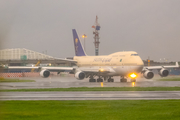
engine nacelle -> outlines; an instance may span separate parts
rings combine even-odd
[[[40,73],[40,76],[45,78],[49,77],[50,73],[50,71],[49,71],[45,69],[46,70],[42,70]]]
[[[152,79],[154,77],[154,73],[152,71],[146,70],[143,75],[145,75],[143,76],[147,79]]]
[[[169,71],[167,69],[161,68],[163,69],[159,70],[159,75],[162,77],[167,77],[169,75]]]
[[[75,78],[79,80],[81,80],[85,78],[85,73],[81,71],[75,73]]]

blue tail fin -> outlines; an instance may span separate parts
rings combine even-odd
[[[75,29],[72,29],[73,35],[74,44],[75,48],[75,52],[76,56],[86,56],[86,55],[82,46],[81,41],[80,41],[76,31]]]

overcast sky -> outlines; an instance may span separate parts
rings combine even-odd
[[[75,55],[73,42],[72,29],[76,29],[80,37],[83,33],[87,35],[86,42],[86,51],[88,55],[95,55],[95,51],[92,25],[94,25],[96,16],[97,15],[101,27],[100,34],[100,46],[99,55],[106,55],[120,51],[134,51],[138,52],[142,59],[147,59],[149,55],[149,58],[158,61],[165,58],[171,61],[180,61],[179,47],[180,45],[180,0],[0,0],[0,29],[1,49],[14,48],[24,48],[43,53],[46,50],[48,55],[61,58],[70,57]]]

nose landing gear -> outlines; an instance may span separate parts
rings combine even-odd
[[[127,80],[128,79],[124,78],[124,75],[120,80],[120,82],[127,82]]]
[[[136,82],[136,79],[131,79],[131,82]]]
[[[123,75],[122,78],[121,77],[120,82],[127,82],[127,80]],[[134,79],[131,79],[131,82],[136,82],[136,81],[135,77]]]

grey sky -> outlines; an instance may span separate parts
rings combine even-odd
[[[86,50],[88,55],[95,55],[95,48],[93,42],[93,30],[91,27],[95,22],[96,14],[100,18],[98,19],[101,26],[100,35],[100,54],[105,55],[120,51],[134,51],[138,52],[142,59],[147,59],[149,57],[159,62],[161,58],[165,58],[171,61],[180,61],[179,51],[180,39],[180,0],[0,0],[0,38],[2,42],[2,49],[11,48],[25,48],[42,53],[42,52],[47,50],[47,54],[52,56],[61,58],[74,56],[74,49],[72,33],[72,29],[76,29],[79,35],[85,34],[89,37],[86,38]]]

